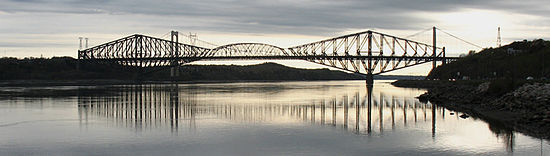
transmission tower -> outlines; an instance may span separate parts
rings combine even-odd
[[[79,50],[86,49],[88,48],[88,38],[86,37],[79,37]],[[85,46],[83,47],[83,38],[85,42]]]
[[[498,27],[497,43],[497,47],[501,47],[501,40],[500,27]]]
[[[79,50],[82,50],[82,41],[83,37],[79,37]]]
[[[88,38],[84,38],[85,40],[85,49],[88,49]]]
[[[195,45],[198,38],[196,33],[194,34],[193,35],[190,31],[189,33],[189,37],[188,35],[190,42],[191,45]]]

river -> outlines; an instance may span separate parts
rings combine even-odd
[[[77,96],[25,97],[4,97],[0,99],[0,155],[550,155],[550,145],[548,141],[528,136],[490,124],[474,117],[460,116],[464,113],[451,111],[428,103],[422,103],[414,98],[426,91],[421,89],[411,89],[392,87],[389,81],[376,81],[370,99],[364,81],[314,81],[310,82],[265,82],[189,84],[160,84],[93,86],[35,87],[26,88],[6,87],[0,89],[5,90],[63,90],[77,92]]]

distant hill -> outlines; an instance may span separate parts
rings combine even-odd
[[[131,80],[137,79],[148,80],[171,80],[169,68],[163,67],[156,67],[140,69],[132,67],[127,67],[116,64],[103,63],[99,64],[81,64],[81,70],[77,70],[77,60],[70,57],[55,57],[50,59],[42,58],[27,58],[23,59],[9,58],[0,58],[0,80],[71,80],[104,79]],[[320,69],[302,69],[289,67],[275,63],[262,63],[264,64],[248,65],[244,66],[238,65],[185,65],[180,67],[180,75],[176,80],[188,81],[203,80],[213,80],[217,81],[232,80],[365,80],[365,76],[336,70],[330,70],[326,68]],[[375,79],[384,80],[409,79],[424,79],[423,76],[383,75],[375,75]]]
[[[427,78],[436,79],[460,79],[464,78],[477,79],[507,79],[512,78],[525,79],[528,77],[532,77],[536,79],[550,77],[550,41],[545,41],[539,38],[538,40],[528,41],[527,40],[515,42],[498,48],[492,48],[484,49],[477,53],[472,53],[454,62],[440,66],[430,72]]]
[[[340,71],[330,70],[325,68],[323,69],[302,69],[289,67],[274,63],[265,63],[261,64],[244,66],[236,65],[187,65],[180,67],[180,80],[347,80],[364,79],[364,77],[360,75],[348,73]],[[161,79],[168,76],[170,71],[168,70],[159,71],[159,75],[166,75],[161,77],[155,76],[155,79]]]

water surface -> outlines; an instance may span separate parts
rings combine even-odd
[[[546,141],[501,128],[473,117],[461,118],[462,113],[418,101],[415,97],[421,94],[426,90],[397,88],[390,85],[388,81],[376,81],[370,100],[364,81],[317,81],[307,82],[226,83],[206,84],[164,84],[81,87],[47,87],[37,89],[64,90],[74,90],[78,96],[32,97],[4,98],[0,100],[0,155],[367,155],[550,155],[550,144]],[[25,90],[24,88],[10,87],[2,90]]]

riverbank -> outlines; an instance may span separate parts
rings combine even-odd
[[[108,95],[114,86],[127,85],[138,85],[187,84],[202,84],[225,83],[257,83],[274,82],[272,83],[281,82],[300,82],[323,81],[328,81],[326,80],[207,80],[185,81],[173,81],[151,80],[127,80],[105,79],[100,80],[6,80],[0,81],[0,98],[29,97],[57,97],[76,96],[80,94],[93,95]],[[330,81],[345,81],[343,80],[327,80]]]
[[[429,90],[417,98],[422,101],[429,101],[434,104],[442,106],[448,109],[462,112],[502,127],[520,132],[536,137],[550,139],[550,100],[550,84],[546,83],[529,82],[516,85],[516,83],[509,85],[503,85],[503,83],[498,81],[441,81],[419,80],[398,80],[391,84],[398,87],[417,88],[424,88]]]
[[[129,85],[152,84],[200,84],[223,83],[240,83],[273,82],[286,82],[319,81],[350,81],[348,80],[196,80],[186,81],[178,80],[174,81],[160,80],[128,80],[106,79],[101,79],[97,80],[93,79],[91,80],[0,80],[0,87],[42,87],[65,86],[95,86],[118,85]]]
[[[174,71],[167,67],[135,67],[118,64],[114,62],[79,62],[76,59],[68,57],[55,57],[53,58],[27,58],[23,59],[9,58],[0,58],[0,80],[65,80],[69,81],[78,80],[116,80],[133,81],[137,80],[146,81],[170,81],[174,80],[181,81],[201,81],[205,80],[210,81],[243,80],[347,80],[364,79],[363,75],[334,70],[329,70],[328,68],[314,69],[306,69],[290,67],[275,63],[266,63],[250,65],[198,65],[188,64],[180,66],[176,76],[172,75]]]

